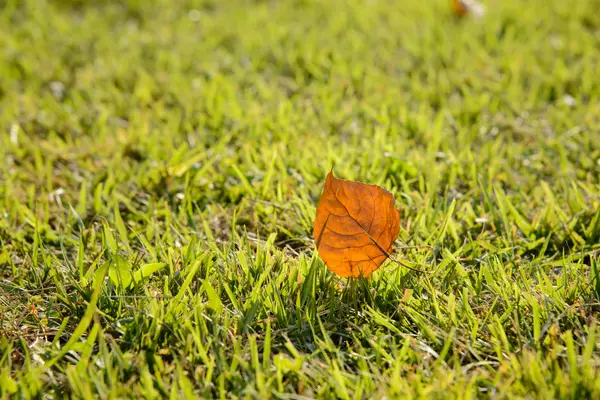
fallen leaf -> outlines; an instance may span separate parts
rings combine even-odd
[[[392,194],[379,186],[335,178],[331,172],[327,176],[325,186],[317,209],[313,235],[319,255],[331,271],[343,277],[366,277],[378,268],[389,256],[392,251],[392,245],[399,233],[399,212],[394,206],[395,201]]]
[[[477,17],[483,16],[485,10],[483,6],[474,0],[451,0],[451,6],[454,13],[457,17],[462,17],[470,13]]]

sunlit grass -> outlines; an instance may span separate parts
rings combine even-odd
[[[448,1],[228,1],[190,0],[142,2],[8,0],[0,8],[0,318],[0,397],[68,394],[78,397],[368,398],[457,398],[470,397],[599,398],[600,200],[600,1],[487,1],[484,18],[453,19]],[[338,177],[382,185],[395,195],[402,220],[394,257],[422,274],[389,261],[367,280],[345,281],[330,274],[314,250],[311,227],[325,177],[333,165]]]

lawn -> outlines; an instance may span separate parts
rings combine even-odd
[[[454,17],[448,0],[155,0],[3,0],[0,9],[0,398],[13,397],[339,399],[394,398],[600,398],[600,0],[487,0],[485,16]],[[326,175],[332,168],[337,177],[380,185],[394,194],[400,214],[400,230],[393,257],[366,279],[342,279],[329,271],[315,250],[313,223]]]

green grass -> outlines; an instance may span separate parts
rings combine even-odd
[[[4,0],[0,8],[0,397],[168,398],[516,398],[600,398],[600,17],[598,0],[489,0],[484,18],[456,20],[450,13],[449,1],[335,0],[244,1],[188,0],[168,1]],[[394,253],[401,262],[426,272],[419,273],[388,262],[367,280],[347,281],[330,274],[314,250],[312,224],[325,176],[334,164],[336,176],[378,184],[394,192],[401,215],[401,230]]]

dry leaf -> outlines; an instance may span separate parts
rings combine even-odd
[[[459,17],[462,17],[470,13],[477,17],[483,16],[484,12],[484,7],[480,4],[474,0],[451,0],[452,9],[455,15]]]
[[[392,245],[399,233],[399,212],[394,206],[395,201],[392,194],[379,186],[338,179],[330,172],[327,176],[324,190],[317,209],[313,235],[319,255],[331,271],[343,277],[366,277],[380,266],[388,257],[392,251]]]

